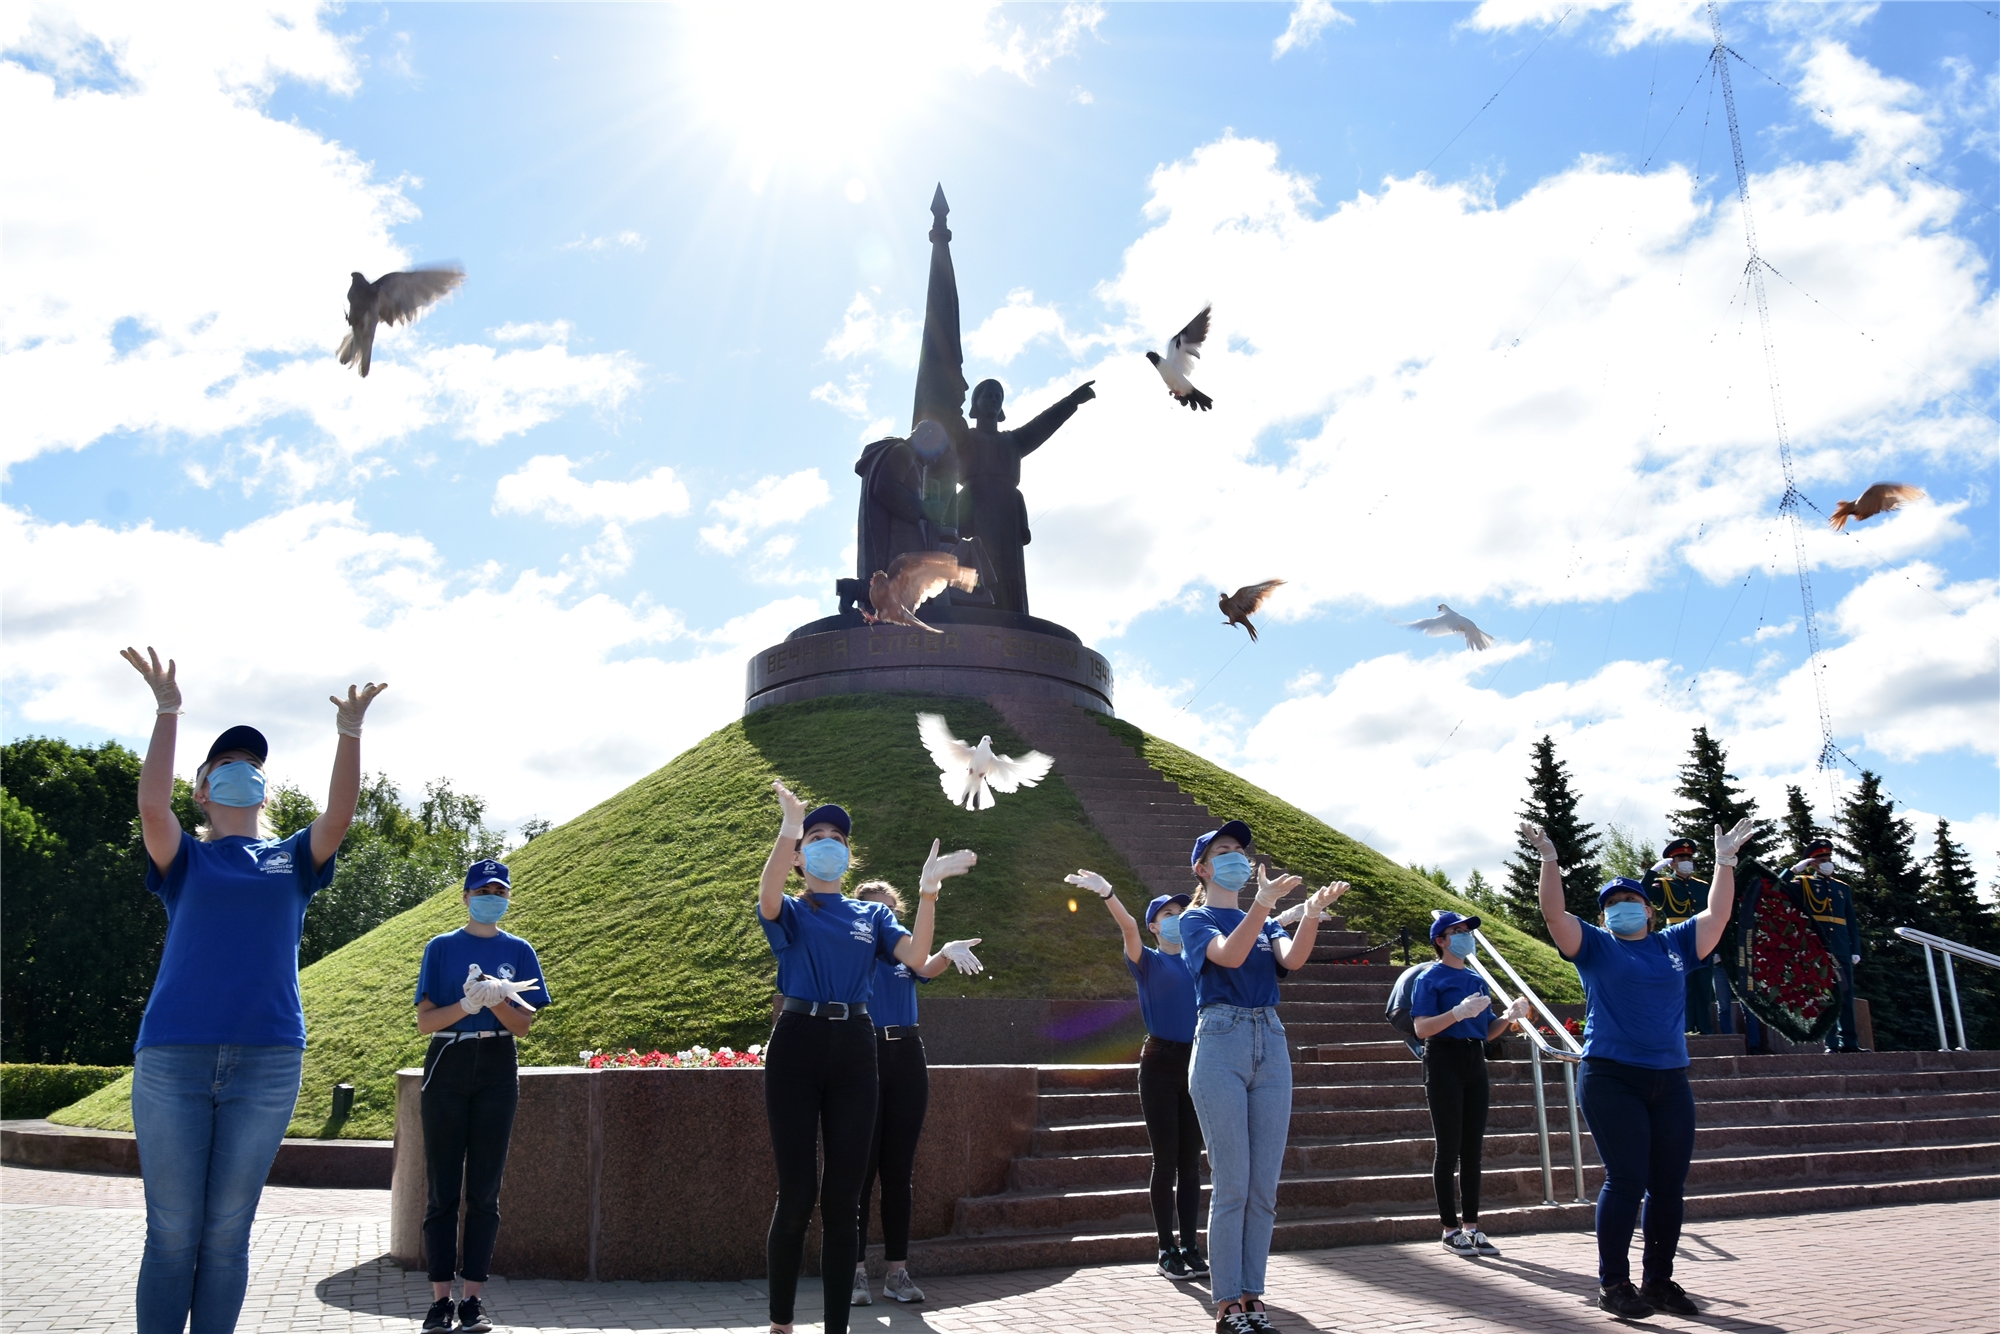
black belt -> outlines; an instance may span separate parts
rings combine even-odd
[[[919,1033],[919,1025],[894,1025],[884,1026],[877,1029],[878,1036],[885,1040],[893,1041],[917,1038]]]
[[[1423,1040],[1427,1044],[1435,1043],[1440,1044],[1457,1044],[1484,1047],[1487,1040],[1437,1035]]]
[[[838,1020],[868,1017],[868,1009],[865,1003],[856,1003],[809,1001],[788,996],[783,998],[781,1008],[783,1013],[804,1013],[812,1016]]]

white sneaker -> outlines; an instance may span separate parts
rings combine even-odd
[[[850,1302],[851,1306],[868,1306],[873,1304],[868,1277],[865,1269],[857,1268],[854,1273]]]
[[[1470,1231],[1470,1236],[1479,1255],[1483,1257],[1499,1257],[1502,1253],[1482,1230],[1473,1227]]]
[[[901,1268],[888,1275],[884,1284],[884,1296],[900,1303],[924,1302],[925,1295],[921,1288],[915,1284],[906,1268]]]
[[[1465,1258],[1477,1258],[1479,1252],[1471,1234],[1461,1230],[1457,1230],[1444,1237],[1442,1243],[1447,1251]]]

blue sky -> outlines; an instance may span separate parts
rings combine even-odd
[[[1656,833],[1692,725],[1715,729],[1767,807],[1794,781],[1827,803],[1769,395],[1704,12],[1688,6],[1329,5],[924,6],[768,11],[652,6],[247,6],[191,18],[29,6],[8,20],[0,97],[41,146],[7,165],[3,382],[25,409],[7,451],[3,731],[139,741],[147,717],[115,648],[148,640],[182,660],[194,732],[255,716],[280,740],[278,767],[317,788],[331,739],[319,699],[350,678],[389,679],[368,755],[410,787],[441,773],[489,797],[502,821],[576,814],[736,715],[745,657],[825,609],[851,558],[855,457],[863,441],[906,425],[933,185],[948,193],[972,378],[996,374],[1026,412],[1091,377],[1101,396],[1027,466],[1034,609],[1071,625],[1117,664],[1120,714],[1199,749],[1401,858],[1495,872],[1534,736],[1554,733],[1596,817]],[[1777,364],[1803,492],[1824,510],[1876,479],[1919,483],[1931,500],[1836,535],[1808,534],[1835,738],[1922,818],[1949,817],[1990,875],[1995,863],[2000,540],[1995,511],[1996,20],[1975,4],[1727,7],[1723,15],[1770,294]],[[466,288],[409,331],[386,335],[368,382],[332,364],[347,273],[445,259],[467,266]],[[1176,411],[1139,355],[1213,300],[1209,416]],[[1212,609],[1217,587],[1287,578],[1252,649]],[[1501,641],[1481,656],[1400,627],[1445,600]]]

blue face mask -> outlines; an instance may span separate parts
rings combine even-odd
[[[475,894],[468,900],[468,910],[473,921],[483,924],[496,924],[508,910],[510,902],[508,897],[495,894]]]
[[[265,776],[256,766],[246,761],[235,761],[218,766],[208,776],[210,800],[221,805],[239,808],[255,807],[265,802]]]
[[[1170,916],[1162,916],[1156,919],[1156,929],[1162,944],[1180,945],[1182,940],[1180,919],[1178,915]]]
[[[1470,959],[1475,955],[1477,948],[1476,940],[1469,932],[1450,935],[1446,939],[1447,948],[1460,959]]]
[[[1239,851],[1228,851],[1214,856],[1211,860],[1214,884],[1223,889],[1232,892],[1241,889],[1250,879],[1254,868],[1249,856]]]
[[[1607,929],[1618,935],[1636,935],[1647,928],[1647,910],[1646,905],[1628,900],[1611,904],[1605,910],[1605,921]]]
[[[849,850],[843,843],[831,838],[822,838],[806,845],[803,851],[803,859],[807,873],[817,879],[824,881],[835,881],[841,878],[849,867],[850,857]]]

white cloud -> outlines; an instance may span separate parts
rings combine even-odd
[[[1655,40],[1708,43],[1713,40],[1705,3],[1700,0],[1483,0],[1466,24],[1476,30],[1503,30],[1524,26],[1543,27],[1561,21],[1567,13],[1613,11],[1616,21],[1608,42],[1614,50],[1625,50]]]
[[[497,482],[493,512],[541,516],[554,522],[574,524],[605,520],[626,524],[688,513],[690,503],[688,491],[669,466],[661,466],[645,476],[623,482],[601,480],[585,483],[573,474],[581,463],[560,455],[537,455]]]
[[[614,248],[643,252],[647,245],[647,240],[642,234],[632,230],[623,230],[616,233],[593,237],[581,233],[577,239],[560,245],[560,249],[566,251],[602,252]]]
[[[186,531],[42,523],[10,507],[0,507],[0,602],[8,611],[0,674],[11,715],[28,731],[143,741],[152,713],[142,685],[114,651],[125,644],[154,645],[177,660],[186,701],[178,765],[185,774],[209,738],[233,722],[252,721],[272,738],[274,774],[322,797],[335,739],[327,695],[351,682],[386,679],[392,687],[370,711],[363,761],[413,787],[429,776],[450,775],[487,798],[502,824],[537,815],[563,820],[600,801],[740,713],[744,658],[817,612],[813,599],[783,597],[720,626],[698,631],[670,608],[598,594],[577,596],[579,576],[453,569],[420,537],[372,530],[345,504],[321,503],[280,511],[212,541]],[[250,566],[260,588],[283,588],[287,604],[308,609],[314,647],[304,652],[283,636],[245,634],[229,619],[191,615],[190,588],[216,587]],[[523,720],[523,691],[532,686],[532,718]]]
[[[485,444],[579,405],[614,410],[638,384],[639,365],[624,353],[570,356],[557,337],[541,348],[499,354],[485,345],[431,346],[420,329],[381,331],[374,371],[365,383],[333,361],[349,270],[378,274],[411,261],[391,230],[417,217],[411,178],[381,182],[355,153],[262,109],[280,80],[296,80],[345,96],[359,85],[349,47],[322,26],[319,4],[275,3],[200,7],[114,6],[68,14],[13,5],[0,20],[0,117],[9,127],[11,148],[0,162],[0,388],[12,420],[0,458],[10,465],[52,450],[80,449],[118,429],[208,440],[239,435],[291,414],[307,417],[325,439],[292,447],[302,465],[271,479],[281,487],[315,484],[342,463],[435,424]]]
[[[1104,336],[1072,333],[1060,312],[1052,305],[1037,304],[1032,289],[1018,288],[1009,292],[1006,303],[989,314],[976,329],[963,336],[964,349],[970,357],[1003,365],[1010,363],[1031,343],[1047,337],[1061,343],[1072,355],[1081,355],[1096,346],[1113,340]]]
[[[783,476],[765,476],[747,490],[733,490],[723,497],[710,502],[708,509],[723,521],[699,530],[702,543],[724,555],[734,555],[742,551],[756,534],[803,517],[831,500],[831,491],[817,469],[808,469]],[[785,544],[777,554],[779,560],[791,553],[793,538],[782,536],[769,541]]]
[[[574,325],[570,321],[558,319],[550,322],[508,322],[488,332],[498,342],[515,342],[532,341],[546,344],[553,343],[564,344],[574,331]]]
[[[825,403],[846,415],[859,420],[867,420],[871,417],[868,402],[870,380],[866,373],[851,373],[845,387],[829,381],[810,391],[811,399]]]
[[[1353,24],[1353,19],[1335,8],[1326,0],[1296,0],[1286,29],[1273,43],[1273,61],[1292,51],[1315,44],[1327,26],[1336,23]]]
[[[921,335],[921,317],[906,309],[885,315],[878,312],[868,294],[858,292],[844,313],[842,328],[828,339],[822,354],[834,360],[846,360],[869,355],[879,355],[898,367],[912,368],[916,365]]]

